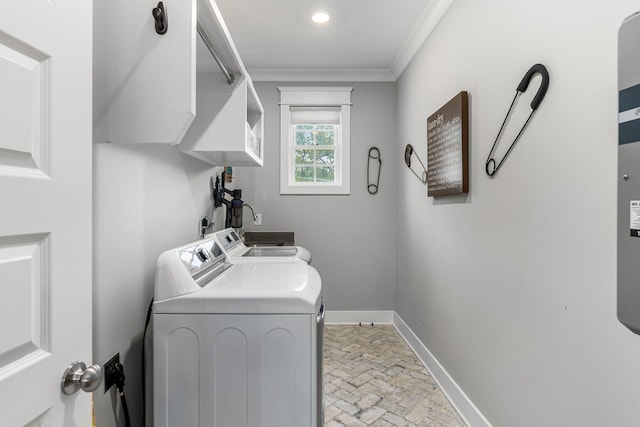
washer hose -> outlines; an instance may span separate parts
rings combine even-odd
[[[125,420],[125,427],[131,427],[129,411],[126,399],[124,388],[125,379],[124,368],[122,364],[118,362],[114,365],[115,381],[121,401],[123,409]]]
[[[148,310],[146,316],[144,329],[142,343],[142,355],[141,359],[142,377],[142,427],[146,426],[146,359],[145,354],[146,342],[146,338],[148,327],[150,323],[151,318],[154,299],[152,298],[149,304]]]

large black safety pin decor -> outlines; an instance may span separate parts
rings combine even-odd
[[[378,148],[374,146],[370,148],[368,153],[367,174],[368,186],[367,188],[369,193],[373,195],[377,193],[379,185],[382,161],[380,152]],[[377,176],[375,184],[371,180],[372,176],[370,174],[371,167],[370,166],[371,162],[377,160]]]
[[[546,94],[549,86],[549,75],[547,70],[543,64],[534,64],[527,72],[519,84],[516,90],[516,94],[507,113],[486,161],[485,169],[488,176],[493,177],[514,147],[524,131]],[[530,105],[532,109],[531,113],[507,150],[502,159],[498,163],[494,158],[495,150],[499,140],[503,133],[506,124],[509,118],[515,103],[519,96],[526,91],[532,79],[535,74],[540,74],[543,78],[540,86]]]
[[[422,183],[425,184],[427,183],[427,178],[428,176],[427,171],[423,163],[415,152],[411,144],[407,144],[405,148],[405,152],[404,156],[405,162],[407,166]],[[421,164],[423,171],[420,176],[411,166],[411,157],[414,153],[419,163]]]

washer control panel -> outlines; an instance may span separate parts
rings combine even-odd
[[[225,257],[222,251],[213,239],[209,239],[189,247],[180,249],[178,252],[178,256],[191,275],[194,276],[204,269],[214,264],[219,264],[224,262]]]

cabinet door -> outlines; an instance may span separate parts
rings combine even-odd
[[[195,46],[197,9],[195,0],[163,0],[168,16],[168,31],[162,35],[156,33],[152,10],[158,2],[140,2],[128,0],[95,1],[94,82],[94,141],[99,142],[130,143],[159,143],[178,144],[186,132],[195,116],[196,53]]]

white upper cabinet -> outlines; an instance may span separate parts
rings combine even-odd
[[[163,0],[168,16],[168,30],[163,36],[156,33],[152,10],[158,2],[120,0],[94,1],[94,141],[99,142],[128,143],[159,143],[178,144],[188,129],[196,113],[195,87],[196,83],[196,0]]]
[[[94,90],[94,141],[99,142],[130,143],[164,143],[178,145],[181,151],[215,165],[244,166],[262,166],[263,152],[263,108],[214,0],[163,0],[168,16],[168,31],[163,35],[157,34],[151,10],[158,2],[142,4],[128,0],[111,0],[96,3],[95,19]]]
[[[255,90],[215,3],[208,0],[199,0],[199,8],[198,21],[201,27],[196,41],[198,62],[197,60],[196,118],[181,143],[179,148],[184,152],[214,165],[247,166],[263,166],[263,109]]]
[[[180,150],[215,165],[248,166],[263,166],[263,108],[247,75],[235,76],[233,87],[228,86],[225,80],[215,73],[207,72],[199,72],[197,76],[197,116],[180,145]]]

